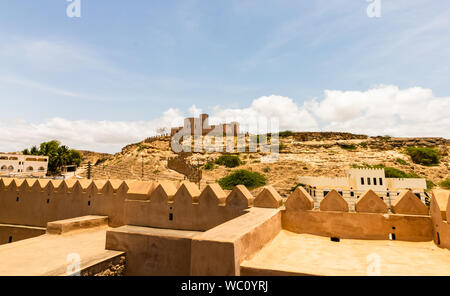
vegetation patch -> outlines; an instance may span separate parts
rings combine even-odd
[[[204,169],[207,170],[213,170],[214,168],[214,163],[213,161],[209,161],[204,165]]]
[[[103,163],[109,159],[107,158],[101,158],[97,160],[95,164],[95,166],[99,165]]]
[[[349,150],[356,150],[357,148],[357,146],[353,144],[338,144],[342,149]]]
[[[260,187],[266,185],[267,180],[265,176],[259,173],[246,170],[238,170],[233,172],[225,177],[218,180],[219,185],[224,189],[228,190],[232,190],[235,186],[240,185],[245,185],[248,189],[252,189]]]
[[[288,131],[283,131],[279,133],[279,137],[282,138],[294,136],[294,132],[287,130]]]
[[[304,187],[304,189],[306,185],[301,183],[299,183],[293,187],[291,187],[290,192],[296,191],[295,190],[299,187]]]
[[[410,164],[406,161],[400,158],[397,158],[396,161],[398,164],[404,165],[408,165]]]
[[[359,143],[359,146],[363,148],[367,148],[368,147],[368,143],[366,142],[363,142]]]
[[[409,155],[414,163],[419,164],[426,166],[432,166],[439,165],[440,161],[440,157],[439,153],[436,148],[424,147],[408,147],[405,154]]]
[[[140,152],[146,149],[147,147],[146,146],[142,144],[138,144],[138,146],[137,151]]]
[[[233,168],[238,166],[241,165],[241,162],[238,156],[230,155],[222,155],[217,159],[215,160],[215,164],[222,165],[228,168]]]
[[[385,171],[385,177],[388,178],[421,178],[420,176],[414,173],[408,173],[396,168],[383,166],[383,164],[371,165],[365,163],[362,165],[358,165],[354,164],[353,163],[352,168],[370,168],[377,169],[383,168]]]
[[[74,165],[79,166],[82,161],[82,157],[79,151],[70,148],[62,144],[58,141],[54,140],[53,141],[45,142],[41,143],[39,149],[35,145],[29,149],[25,149],[22,153],[25,155],[47,156],[49,157],[48,168],[48,173],[59,173],[62,167],[66,165]]]
[[[440,186],[441,187],[446,189],[450,189],[450,179],[446,178],[448,179],[446,179],[439,184]]]
[[[435,183],[430,180],[426,180],[427,190],[428,191],[432,190],[436,185]]]

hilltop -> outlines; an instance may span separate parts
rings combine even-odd
[[[239,166],[232,169],[217,165],[211,170],[203,169],[202,187],[223,177],[235,169],[246,169],[262,173],[267,177],[268,183],[272,185],[283,195],[287,195],[292,187],[296,185],[298,176],[304,175],[317,176],[343,176],[346,170],[352,167],[370,165],[382,165],[396,168],[410,174],[415,174],[437,184],[449,177],[449,153],[450,141],[443,138],[414,138],[372,137],[347,133],[321,132],[310,132],[292,133],[281,133],[280,141],[281,147],[279,159],[276,163],[261,163],[260,159],[261,153],[239,153],[238,156],[243,163]],[[92,177],[96,179],[106,179],[181,180],[185,178],[182,174],[168,168],[168,159],[178,156],[170,148],[170,137],[149,138],[139,143],[127,145],[122,151],[113,155],[82,151],[83,155],[90,158],[92,165]],[[441,156],[441,163],[437,166],[425,166],[413,163],[410,156],[405,154],[405,149],[412,146],[435,147]],[[224,153],[193,153],[187,155],[186,161],[194,166],[198,165],[202,166],[208,162],[218,158]],[[80,176],[86,177],[87,172],[81,168]]]

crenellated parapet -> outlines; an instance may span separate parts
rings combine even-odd
[[[117,226],[127,224],[154,227],[193,230],[205,230],[243,214],[248,207],[252,206],[254,198],[245,186],[237,186],[231,193],[227,194],[216,184],[209,185],[201,192],[195,184],[188,182],[148,181],[120,180],[99,180],[75,179],[61,180],[0,178],[0,223],[4,223],[45,227],[47,222],[66,219],[88,215],[99,215],[108,216],[110,225]]]
[[[428,241],[432,239],[432,225],[427,206],[411,191],[407,191],[398,196],[393,205],[390,213],[381,197],[371,190],[366,191],[357,201],[355,207],[355,212],[350,212],[348,205],[344,198],[335,190],[330,191],[321,202],[319,209],[314,209],[314,201],[310,194],[302,188],[298,187],[287,199],[285,205],[286,209],[282,216],[283,228],[293,232],[311,234],[337,238],[369,239],[419,241]]]

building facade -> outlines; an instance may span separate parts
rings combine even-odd
[[[0,154],[0,176],[11,176],[38,177],[42,177],[47,174],[48,166],[48,157],[46,156],[24,155],[20,154]]]
[[[320,177],[302,176],[298,178],[299,183],[304,185],[306,190],[311,194],[317,206],[327,193],[333,189],[339,192],[352,208],[360,196],[370,189],[372,190],[384,200],[389,208],[392,203],[402,190],[410,190],[423,201],[425,200],[426,179],[420,178],[386,178],[384,169],[363,168],[365,169],[351,169],[347,171],[345,177]]]

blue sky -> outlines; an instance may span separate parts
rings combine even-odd
[[[398,86],[399,91],[417,87],[432,91],[432,97],[447,105],[450,95],[450,2],[446,0],[381,0],[381,18],[368,18],[366,11],[369,4],[366,0],[273,1],[255,0],[143,1],[81,0],[81,18],[68,18],[65,10],[69,3],[64,0],[1,0],[0,6],[0,101],[8,110],[0,120],[5,128],[16,127],[11,121],[37,125],[53,118],[61,118],[71,122],[80,121],[147,122],[159,118],[172,107],[185,112],[193,105],[212,114],[218,107],[225,110],[249,108],[257,98],[274,95],[288,98],[301,107],[315,100],[326,100],[326,90],[367,92],[380,85]],[[12,149],[7,146],[0,150]]]

